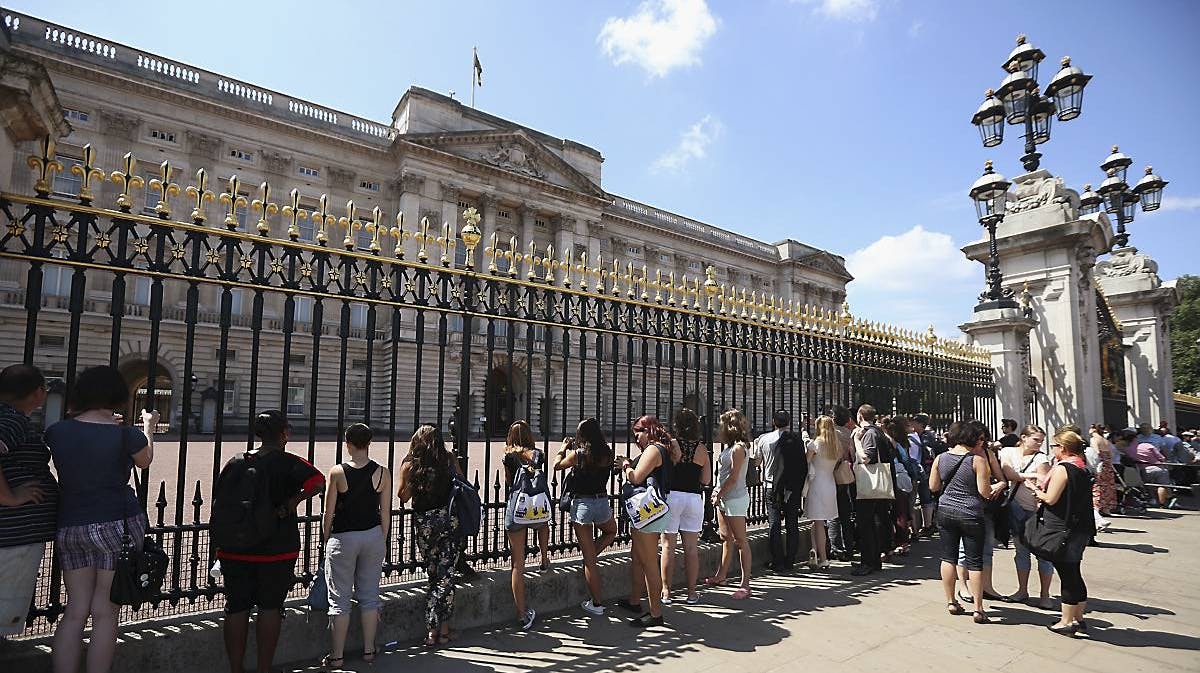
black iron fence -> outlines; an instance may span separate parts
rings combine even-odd
[[[137,616],[207,610],[222,588],[208,573],[211,555],[206,522],[212,484],[224,460],[255,443],[245,421],[259,408],[284,408],[297,431],[288,447],[325,470],[344,456],[338,430],[358,420],[376,427],[375,456],[394,471],[418,422],[429,421],[449,430],[469,475],[483,490],[488,516],[467,551],[474,564],[498,564],[508,557],[502,522],[503,490],[497,433],[515,418],[529,419],[548,455],[584,416],[597,416],[626,455],[636,451],[627,438],[630,420],[647,412],[666,418],[685,405],[701,415],[710,445],[716,415],[728,408],[741,408],[757,430],[765,429],[775,408],[807,420],[832,404],[873,403],[882,413],[926,411],[938,426],[965,416],[994,421],[994,387],[985,359],[956,342],[866,322],[849,314],[804,306],[720,285],[711,267],[704,278],[676,278],[627,263],[558,256],[531,243],[480,241],[474,209],[464,212],[462,229],[425,220],[412,232],[399,217],[390,227],[378,207],[365,217],[349,202],[343,218],[330,215],[324,195],[306,210],[296,189],[281,209],[264,182],[258,199],[248,203],[234,177],[215,203],[203,169],[184,191],[170,181],[176,176],[165,162],[152,181],[139,176],[133,156],[109,175],[93,166],[90,148],[73,165],[72,194],[62,194],[54,175],[63,169],[48,141],[30,163],[36,173],[35,195],[0,195],[2,273],[16,281],[0,306],[5,360],[38,364],[69,389],[81,367],[110,363],[125,373],[135,400],[130,412],[157,407],[163,417],[155,464],[142,474],[151,528],[173,559],[160,602]],[[406,509],[397,507],[384,571],[390,582],[412,578],[420,565]],[[45,632],[62,612],[63,586],[51,553],[37,591],[34,632]],[[320,557],[319,501],[305,510],[296,593],[311,579]],[[551,540],[554,554],[575,552],[565,516],[558,513]],[[98,203],[94,192],[101,177],[115,184],[115,209]],[[758,524],[765,514],[755,488],[751,517]],[[189,219],[171,219],[185,192]],[[61,400],[45,413],[49,422],[63,413]]]

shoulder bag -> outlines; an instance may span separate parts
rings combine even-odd
[[[140,547],[130,534],[128,527],[128,515],[122,522],[122,543],[114,567],[114,574],[109,597],[114,604],[139,608],[142,604],[156,602],[161,595],[161,590],[169,565],[169,557],[152,535],[144,535]],[[136,464],[133,469],[135,492],[140,490]],[[123,448],[127,445],[124,428],[121,428],[123,453],[128,454]]]
[[[1069,527],[1071,519],[1072,489],[1070,472],[1068,467],[1064,466],[1067,471],[1067,485],[1064,495],[1067,499],[1066,514],[1064,518],[1064,527],[1060,530],[1047,527],[1044,518],[1046,503],[1040,503],[1035,515],[1027,520],[1023,534],[1023,541],[1026,547],[1041,560],[1052,561],[1059,557],[1065,549],[1070,535]]]
[[[877,458],[876,462],[868,464],[856,463],[853,468],[856,488],[856,498],[860,500],[869,499],[893,500],[895,496],[894,485],[892,475],[892,466],[890,462],[882,462]],[[883,451],[881,444],[876,450]]]

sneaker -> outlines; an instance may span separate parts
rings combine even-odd
[[[1168,502],[1165,507],[1167,509],[1178,509],[1178,498],[1172,497]]]
[[[1098,532],[1104,532],[1110,527],[1112,522],[1102,517],[1096,518],[1096,527]]]
[[[581,603],[581,608],[586,612],[594,616],[602,616],[606,613],[604,607],[595,605],[590,598]]]
[[[687,597],[686,601],[685,601],[687,605],[696,605],[700,603],[700,594],[696,594]]]
[[[672,603],[672,599],[668,596],[663,596],[665,597],[661,597],[661,604],[664,605],[671,605]]]
[[[638,617],[627,620],[630,626],[641,628],[658,626],[662,626],[664,623],[664,618],[661,616],[655,617],[648,613]]]
[[[526,631],[531,629],[536,619],[536,612],[532,609],[527,609],[525,615],[524,619],[521,624],[521,630]]]

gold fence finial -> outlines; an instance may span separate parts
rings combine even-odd
[[[334,219],[328,212],[329,199],[327,194],[322,194],[318,201],[318,210],[312,214],[313,223],[317,226],[316,239],[317,243],[322,246],[326,245],[328,241],[328,236],[326,232],[327,226],[333,225]]]
[[[498,232],[493,230],[490,240],[490,245],[484,249],[484,255],[490,259],[487,269],[488,273],[495,275],[498,271],[498,267],[495,260],[503,255],[498,246]]]
[[[422,216],[420,223],[421,230],[414,236],[420,245],[417,255],[418,261],[422,263],[426,263],[428,259],[427,245],[430,241],[429,230],[430,221],[428,216]]]
[[[208,173],[203,167],[197,170],[195,175],[196,181],[195,185],[189,185],[186,189],[186,195],[193,200],[193,209],[190,216],[193,221],[197,223],[202,223],[206,220],[205,209],[205,202],[211,202],[214,198],[214,194],[208,190]]]
[[[579,289],[586,292],[588,288],[588,275],[592,272],[588,266],[588,253],[584,251],[580,253],[579,262],[576,266],[576,271],[579,275]]]
[[[48,134],[40,140],[40,155],[30,155],[27,159],[27,163],[30,168],[38,172],[38,177],[35,183],[35,190],[40,198],[48,197],[52,189],[54,174],[64,170],[63,164],[57,160],[55,142]]]
[[[569,248],[565,251],[564,260],[560,265],[564,272],[564,277],[563,286],[566,288],[570,288],[572,284],[572,272],[574,268],[573,259],[573,249]]]
[[[381,252],[380,236],[388,231],[387,225],[383,223],[384,215],[382,209],[378,206],[372,207],[372,222],[368,223],[366,228],[372,235],[369,247],[371,253],[377,255]]]
[[[541,259],[541,263],[545,270],[545,274],[543,278],[544,282],[552,285],[555,280],[555,272],[557,265],[554,255],[553,244],[547,244],[545,256]]]
[[[619,260],[614,257],[613,262],[613,268],[611,273],[612,285],[611,289],[613,296],[619,296],[620,293],[618,285],[618,281],[620,276],[619,265]]]
[[[228,179],[227,186],[227,191],[222,193],[219,197],[219,202],[227,206],[228,210],[224,219],[223,224],[231,231],[236,229],[239,225],[236,215],[237,207],[247,207],[247,199],[240,194],[240,190],[241,182],[235,173]],[[120,197],[117,205],[121,204]]]
[[[251,208],[260,214],[256,227],[259,234],[263,236],[268,236],[270,232],[270,226],[267,217],[278,213],[278,205],[270,200],[271,192],[271,187],[267,181],[263,181],[259,186],[260,196],[251,203]]]
[[[456,247],[457,239],[449,222],[443,221],[442,235],[437,239],[441,252],[439,261],[443,267],[449,267],[453,260],[453,249]]]
[[[80,177],[81,181],[78,196],[82,204],[89,206],[94,197],[91,187],[93,179],[103,180],[105,176],[104,172],[95,166],[95,151],[90,143],[83,146],[82,162],[73,164],[70,169],[71,173]]]
[[[289,221],[288,225],[287,234],[290,240],[295,241],[300,237],[299,221],[307,218],[307,212],[300,208],[300,191],[294,187],[289,194],[290,203],[286,205],[282,208],[282,215]]]
[[[667,290],[667,305],[672,307],[676,305],[675,296],[675,289],[674,272],[673,270],[668,273],[668,279],[666,288]]]
[[[526,267],[526,279],[530,281],[536,280],[537,276],[537,245],[535,241],[531,240],[528,244],[528,253],[524,255],[524,259]]]
[[[393,252],[394,256],[399,260],[403,260],[405,255],[404,246],[404,242],[413,236],[404,229],[404,222],[405,218],[402,210],[396,214],[394,221],[395,223],[391,228],[389,232],[396,241]]]
[[[472,206],[463,211],[463,216],[464,224],[459,233],[460,236],[466,248],[466,265],[468,269],[475,270],[474,253],[475,249],[482,237],[482,233],[477,224],[481,219],[477,210]]]
[[[137,165],[136,159],[130,151],[123,156],[123,170],[113,171],[110,175],[110,181],[121,186],[116,202],[117,207],[124,212],[129,212],[133,205],[133,198],[130,190],[144,185],[143,179],[135,174]]]
[[[159,194],[159,198],[154,208],[157,215],[162,219],[170,218],[171,211],[168,201],[170,197],[179,195],[180,191],[179,186],[171,180],[172,167],[169,160],[164,160],[160,165],[160,177],[149,180],[148,189],[155,189]]]
[[[355,246],[353,235],[356,223],[357,215],[356,205],[353,200],[346,201],[346,215],[336,220],[337,225],[344,228],[344,238],[342,243],[344,248],[351,251]]]
[[[504,255],[508,263],[508,274],[510,278],[516,278],[519,272],[519,265],[522,261],[523,257],[519,251],[519,242],[516,236],[512,235],[509,240],[509,249]]]

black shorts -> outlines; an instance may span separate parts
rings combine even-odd
[[[269,610],[280,609],[295,583],[295,571],[296,559],[266,562],[255,562],[221,559],[220,563],[225,587],[226,601],[225,614],[234,614],[248,611],[255,607],[261,610]]]

